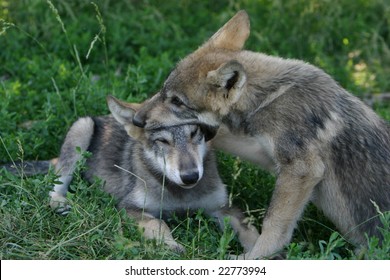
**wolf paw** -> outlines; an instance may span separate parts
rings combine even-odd
[[[66,215],[70,212],[71,208],[71,207],[68,203],[65,197],[55,192],[50,192],[49,194],[51,198],[50,201],[50,207],[58,214],[62,215]]]
[[[171,250],[175,252],[180,254],[185,253],[185,248],[181,245],[175,241],[166,241],[165,243],[169,248]]]
[[[231,260],[256,260],[260,259],[275,260],[285,260],[286,258],[286,253],[282,252],[281,253],[277,253],[272,255],[268,257],[261,257],[263,258],[258,257],[254,257],[249,255],[249,253],[237,255],[231,254],[228,255],[228,259]]]
[[[247,259],[247,255],[245,254],[238,255],[230,254],[227,257],[227,259],[232,260],[245,260]]]

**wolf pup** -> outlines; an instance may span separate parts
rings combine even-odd
[[[246,11],[240,11],[197,50],[178,63],[165,82],[160,92],[145,103],[132,119],[135,125],[149,129],[192,122],[205,123],[219,130],[212,144],[216,147],[251,161],[276,174],[277,180],[268,210],[263,220],[262,231],[253,249],[244,257],[249,259],[266,258],[279,251],[290,242],[293,231],[307,203],[311,200],[334,223],[347,240],[356,245],[364,245],[366,241],[365,234],[383,239],[378,229],[381,225],[377,210],[390,211],[390,126],[358,99],[341,87],[328,75],[318,68],[298,60],[284,59],[244,50],[243,46],[249,35],[249,20]]]
[[[203,208],[207,214],[217,219],[223,229],[224,223],[224,218],[228,217],[233,230],[237,233],[240,241],[246,251],[253,247],[259,235],[254,227],[245,223],[241,212],[228,206],[227,191],[218,174],[215,156],[210,150],[204,131],[207,128],[189,124],[170,127],[166,129],[146,130],[136,127],[132,123],[132,118],[138,105],[125,103],[109,96],[107,100],[112,116],[100,117],[93,118],[89,117],[81,118],[73,124],[66,136],[56,168],[61,184],[55,185],[51,194],[51,207],[60,213],[65,214],[71,210],[66,201],[66,194],[77,162],[82,156],[76,152],[76,147],[80,147],[82,151],[89,151],[93,154],[86,161],[87,169],[84,175],[86,179],[91,180],[96,176],[105,181],[104,189],[116,198],[118,203],[118,208],[124,208],[130,217],[134,218],[140,227],[144,229],[144,238],[161,240],[171,249],[182,252],[184,248],[174,240],[167,225],[159,219],[161,213],[163,217],[168,217],[174,212],[183,214],[196,209]]]

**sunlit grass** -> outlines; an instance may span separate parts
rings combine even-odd
[[[346,89],[360,97],[373,93],[390,92],[389,8],[384,1],[290,1],[230,1],[228,6],[225,1],[107,1],[14,1],[0,0],[0,164],[13,160],[48,159],[58,156],[61,143],[69,126],[80,116],[106,114],[105,96],[111,94],[129,101],[141,101],[157,91],[177,61],[195,49],[239,9],[246,9],[251,18],[251,35],[246,45],[248,49],[291,58],[302,59],[320,67],[330,74]],[[151,241],[145,241],[134,224],[123,211],[116,210],[114,199],[102,191],[99,182],[91,185],[77,177],[72,184],[70,198],[74,210],[65,218],[52,213],[48,205],[48,193],[55,178],[54,174],[26,178],[0,171],[0,259],[222,259],[227,253],[240,254],[242,249],[230,230],[225,233],[220,232],[217,225],[200,211],[194,215],[174,218],[169,221],[174,236],[186,249],[186,253],[179,255]],[[244,210],[246,214],[259,229],[270,199],[275,181],[274,176],[234,157],[218,153],[219,171],[230,192],[230,201]],[[288,259],[354,259],[359,257],[337,232],[336,228],[311,204],[299,223],[291,244],[286,250]],[[366,258],[387,257],[389,248],[379,246],[375,240],[370,240]],[[383,117],[390,121],[389,104],[375,104],[374,108]],[[387,245],[390,238],[390,234],[385,233]]]

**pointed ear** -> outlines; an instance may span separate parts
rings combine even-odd
[[[107,104],[111,113],[117,121],[123,125],[128,124],[126,123],[132,122],[133,117],[136,112],[136,108],[133,108],[131,103],[127,103],[116,98],[112,96],[107,96],[106,101],[107,99]]]
[[[107,96],[107,104],[112,115],[119,123],[123,125],[127,133],[133,138],[138,139],[143,135],[143,129],[133,125],[132,119],[136,112],[142,105],[137,103],[127,103],[116,98],[112,96]]]
[[[246,74],[244,69],[242,65],[238,62],[234,60],[233,60],[221,65],[218,69],[208,72],[206,80],[208,84],[222,90],[224,98],[230,100],[230,104],[235,103],[239,98],[242,91],[241,91],[246,82]]]
[[[207,48],[216,48],[225,49],[233,51],[238,51],[242,49],[250,33],[250,26],[249,17],[245,10],[241,10],[234,16],[212,36],[200,49]]]

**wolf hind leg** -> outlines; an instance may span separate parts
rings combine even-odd
[[[50,200],[50,207],[59,214],[64,215],[68,214],[71,208],[67,201],[66,197],[69,185],[73,177],[73,173],[76,167],[76,163],[80,160],[82,156],[80,152],[77,152],[76,148],[79,147],[82,153],[88,149],[94,130],[94,121],[89,117],[77,119],[68,132],[61,148],[60,156],[55,170],[56,174],[60,176],[57,183],[53,186],[53,191],[49,192]]]

